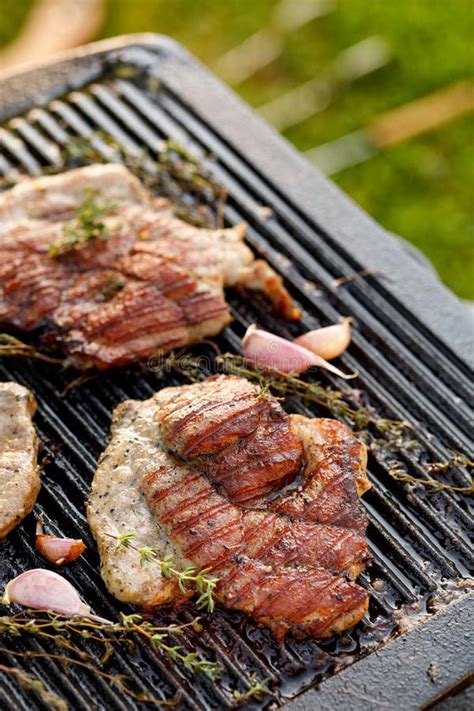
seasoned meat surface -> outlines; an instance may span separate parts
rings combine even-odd
[[[0,325],[27,331],[44,329],[43,342],[64,351],[70,363],[84,369],[93,367],[101,369],[133,363],[157,352],[166,352],[217,334],[230,322],[230,314],[224,295],[224,286],[245,287],[266,292],[279,312],[291,319],[300,315],[278,276],[264,261],[256,260],[244,241],[245,226],[214,230],[196,228],[174,217],[162,200],[153,199],[125,167],[113,165],[98,165],[79,169],[60,175],[29,180],[0,195]]]
[[[303,475],[304,485],[299,489],[278,498],[272,503],[273,510],[284,513],[295,519],[337,526],[356,530],[365,531],[367,523],[365,517],[357,503],[359,498],[370,486],[365,472],[367,460],[366,449],[353,435],[349,428],[334,419],[309,419],[301,416],[291,415],[293,429],[303,444],[305,465]]]
[[[178,597],[179,591],[172,578],[161,578],[151,566],[142,566],[136,549],[146,546],[155,547],[160,550],[162,559],[170,554],[179,567],[186,567],[187,561],[182,557],[178,547],[172,542],[158,520],[152,515],[140,490],[141,478],[154,471],[157,457],[161,455],[161,446],[157,438],[157,427],[154,418],[156,411],[156,401],[152,398],[144,402],[126,401],[115,408],[111,426],[110,443],[100,459],[93,481],[87,508],[88,520],[97,542],[101,560],[101,573],[110,592],[119,600],[136,605],[153,606],[162,604]],[[117,537],[130,531],[134,533],[133,547],[117,547]]]
[[[33,225],[40,226],[40,221],[55,221],[72,217],[89,192],[100,194],[103,200],[111,200],[120,203],[132,203],[145,204],[149,198],[139,182],[130,172],[119,165],[97,165],[70,171],[55,177],[46,176],[29,179],[20,183],[11,190],[0,195],[0,234],[9,230]]]
[[[292,431],[290,419],[274,398],[262,397],[258,389],[249,382],[238,378],[219,377],[208,379],[202,383],[178,388],[168,388],[160,393],[160,410],[159,415],[165,446],[178,456],[200,466],[219,484],[225,488],[230,498],[235,502],[253,504],[295,478],[301,468],[303,451],[301,439]]]
[[[23,386],[13,382],[0,382],[0,539],[4,537],[32,510],[40,488],[40,473],[37,463],[37,453],[38,445],[36,433],[31,420],[36,410],[36,402],[31,392]]]
[[[368,598],[366,591],[353,582],[368,560],[364,518],[359,510],[358,493],[365,485],[365,449],[345,426],[335,422],[331,431],[326,421],[285,415],[276,400],[245,380],[230,376],[219,376],[195,385],[163,389],[146,402],[126,402],[116,410],[110,443],[101,460],[93,484],[89,505],[89,521],[101,551],[103,574],[109,590],[123,600],[147,606],[169,601],[181,602],[185,597],[171,578],[161,579],[157,565],[151,561],[140,567],[138,549],[143,546],[156,546],[161,558],[171,554],[179,570],[189,565],[209,569],[219,580],[215,593],[222,604],[247,612],[282,638],[288,631],[322,637],[351,626],[367,612]],[[284,477],[277,463],[278,439],[269,438],[270,449],[256,449],[268,463],[260,469],[251,459],[252,441],[258,431],[264,443],[263,427],[272,412],[287,426],[281,437],[283,462],[292,451],[293,467],[287,467]],[[309,511],[331,496],[334,502],[334,520],[319,521],[315,515],[298,510],[293,515],[283,511],[297,493],[307,498]],[[137,531],[136,547],[116,550],[116,537],[127,531]],[[355,487],[337,487],[337,480],[345,481],[346,467]],[[334,460],[330,455],[331,441],[337,441],[339,449]],[[249,496],[249,471],[255,479],[253,499]],[[353,517],[348,516],[349,494],[352,498]],[[315,455],[320,449],[325,451],[326,461]],[[230,475],[226,478],[223,471],[228,460]],[[236,465],[242,451],[242,468]]]

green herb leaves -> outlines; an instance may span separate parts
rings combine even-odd
[[[51,245],[49,249],[49,255],[52,257],[57,257],[66,253],[82,244],[99,239],[107,239],[109,235],[109,230],[102,217],[116,213],[117,204],[112,202],[98,203],[96,200],[92,191],[86,194],[82,203],[77,210],[76,217],[63,227],[63,239]]]
[[[123,289],[126,284],[126,280],[122,278],[113,276],[108,276],[105,280],[102,286],[100,293],[101,298],[105,301],[109,301],[110,300]]]
[[[117,542],[113,552],[118,552],[122,548],[127,548],[132,547],[131,542],[135,537],[135,533],[131,532],[125,532],[116,538]]]
[[[233,697],[235,702],[241,704],[244,702],[252,700],[260,701],[265,695],[273,695],[268,685],[270,679],[265,679],[259,680],[254,672],[250,677],[251,684],[250,688],[243,692],[234,691]]]
[[[138,552],[141,566],[152,563],[159,567],[160,575],[164,578],[176,577],[181,592],[186,593],[192,585],[199,594],[197,601],[198,608],[212,613],[215,607],[214,592],[219,579],[208,575],[209,569],[198,570],[192,565],[180,571],[170,555],[161,560],[159,556],[160,551],[154,547],[146,546],[138,548],[131,543],[135,537],[135,532],[125,532],[119,536],[108,535],[117,541],[113,552],[117,552],[122,548],[132,548]]]

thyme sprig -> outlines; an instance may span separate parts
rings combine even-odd
[[[183,646],[172,643],[172,638],[182,635],[187,628],[191,628],[198,632],[202,629],[198,617],[186,623],[158,626],[144,619],[140,614],[120,615],[120,621],[107,624],[95,618],[65,617],[50,613],[39,613],[33,610],[26,610],[16,614],[0,617],[0,633],[13,637],[23,635],[34,636],[67,652],[67,654],[58,651],[32,652],[17,652],[13,650],[0,648],[1,651],[18,656],[27,657],[41,656],[60,663],[66,670],[70,666],[80,667],[104,679],[112,685],[117,686],[126,694],[139,701],[164,705],[175,705],[176,699],[165,701],[143,693],[134,688],[132,679],[123,674],[113,675],[103,668],[114,654],[117,647],[126,646],[129,652],[134,652],[135,642],[139,637],[154,648],[164,653],[172,660],[181,662],[186,668],[194,673],[202,673],[214,681],[220,676],[222,669],[219,664],[202,658],[197,652],[188,652]],[[75,636],[99,644],[103,652],[99,661],[90,653],[77,648],[74,642]]]
[[[113,538],[117,541],[114,549],[114,553],[118,552],[122,548],[128,548],[133,547],[131,541],[135,538],[136,534],[133,532],[125,532],[118,536],[114,536],[111,534],[107,534],[112,538]]]
[[[259,679],[255,673],[251,675],[251,686],[245,692],[234,691],[233,696],[234,701],[240,704],[246,701],[252,700],[261,701],[265,695],[273,695],[273,693],[269,687],[269,682],[272,681],[268,678],[264,679]]]
[[[63,226],[63,239],[50,245],[48,252],[49,256],[56,257],[64,254],[82,244],[90,242],[99,239],[107,239],[109,235],[109,229],[103,219],[104,216],[115,213],[117,207],[116,203],[109,201],[99,203],[95,197],[94,192],[90,191],[86,195],[82,203],[77,209],[75,218]]]
[[[447,460],[443,462],[439,462],[427,463],[425,466],[426,469],[431,472],[441,472],[446,471],[452,468],[459,467],[465,467],[470,469],[474,467],[474,461],[462,454],[455,451],[452,456]]]
[[[397,465],[394,465],[388,469],[390,476],[396,480],[406,483],[414,483],[421,484],[431,493],[437,493],[444,490],[456,491],[461,493],[470,494],[474,494],[474,483],[467,484],[466,486],[458,486],[435,479],[429,478],[414,477],[403,468]],[[429,468],[429,463],[424,468]]]
[[[25,690],[34,692],[47,707],[59,711],[67,711],[68,705],[66,701],[61,697],[53,692],[49,691],[44,685],[42,681],[30,674],[20,669],[0,664],[0,672],[15,678]]]
[[[166,640],[169,638],[170,634],[178,635],[182,634],[184,629],[190,627],[197,631],[201,629],[199,622],[199,618],[194,618],[191,622],[180,625],[173,625],[166,628],[164,633],[156,630],[150,622],[143,621],[140,615],[136,614],[132,614],[127,616],[122,615],[122,620],[125,627],[140,636],[145,637],[149,640],[152,646],[165,652],[171,659],[181,661],[186,668],[194,672],[200,672],[204,674],[212,680],[216,680],[222,674],[222,669],[219,664],[201,658],[197,652],[188,652],[180,645],[169,645]]]
[[[198,608],[213,612],[215,608],[214,592],[219,578],[208,576],[209,568],[199,570],[193,566],[189,566],[180,571],[170,555],[161,560],[159,548],[149,546],[135,547],[132,542],[136,535],[134,532],[125,532],[118,536],[106,534],[117,541],[113,552],[118,552],[122,548],[131,548],[138,553],[141,567],[151,561],[159,567],[160,575],[165,578],[176,577],[180,591],[184,593],[188,591],[190,583],[199,594],[196,604]]]
[[[62,359],[52,357],[45,354],[40,351],[33,346],[24,342],[13,336],[4,333],[0,333],[0,357],[22,357],[31,358],[53,364],[58,365],[62,365],[63,361]]]

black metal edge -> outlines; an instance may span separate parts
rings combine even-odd
[[[278,189],[300,208],[314,223],[345,249],[366,269],[386,275],[390,278],[389,289],[395,298],[460,358],[470,365],[474,365],[474,330],[467,309],[421,260],[413,256],[413,249],[407,249],[405,242],[389,234],[313,166],[284,139],[180,45],[168,37],[147,33],[124,36],[84,46],[47,63],[19,74],[0,76],[0,121],[50,100],[52,92],[59,93],[81,86],[99,76],[106,62],[130,61],[147,68],[167,85],[190,109],[198,114],[260,173],[272,184],[276,175]]]
[[[474,641],[474,593],[454,602],[434,616],[427,618],[408,633],[398,637],[381,649],[370,654],[316,687],[305,692],[295,700],[284,706],[289,711],[335,711],[379,711],[384,708],[412,711],[423,708],[450,694],[458,686],[462,685],[474,672],[474,663],[472,653]]]
[[[67,91],[82,87],[86,83],[100,77],[107,62],[133,61],[142,67],[157,63],[157,54],[176,52],[178,45],[169,38],[150,33],[128,35],[93,43],[61,53],[50,58],[45,62],[26,65],[18,70],[0,72],[0,121],[4,121],[32,108],[39,107],[50,101],[52,96],[58,96]]]

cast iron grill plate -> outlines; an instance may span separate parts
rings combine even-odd
[[[358,389],[380,415],[410,421],[423,456],[404,450],[399,454],[413,476],[427,477],[419,462],[447,460],[453,450],[467,453],[472,439],[469,368],[460,350],[434,334],[417,309],[410,310],[391,289],[390,274],[375,275],[337,287],[333,280],[367,266],[299,206],[284,193],[279,176],[265,177],[245,153],[245,130],[241,138],[242,151],[234,146],[181,95],[172,62],[187,65],[205,85],[207,75],[177,48],[155,40],[153,45],[91,55],[86,73],[75,74],[74,60],[60,68],[61,81],[51,81],[47,89],[33,99],[5,104],[8,118],[0,129],[0,172],[9,177],[18,172],[37,175],[58,163],[60,148],[76,135],[88,140],[106,160],[112,155],[104,133],[114,138],[128,152],[156,154],[163,139],[173,139],[202,161],[229,192],[224,214],[226,225],[248,222],[248,244],[279,271],[303,310],[302,329],[313,328],[349,315],[354,319],[354,341],[342,361],[345,369],[358,371],[360,377],[346,385],[320,372],[314,377],[353,394]],[[231,689],[246,690],[253,674],[268,679],[276,694],[253,707],[280,705],[374,650],[396,630],[395,613],[429,616],[431,601],[444,591],[455,590],[473,569],[471,510],[466,496],[447,490],[432,495],[392,479],[383,460],[370,458],[368,472],[373,488],[362,499],[370,521],[368,535],[374,562],[359,580],[371,593],[370,614],[353,631],[319,645],[308,640],[275,644],[268,631],[257,628],[245,615],[221,610],[204,618],[203,633],[186,633],[179,643],[221,663],[226,672],[218,683],[191,674],[156,651],[139,645],[137,656],[117,654],[110,671],[136,677],[143,690],[167,699],[180,691],[182,709],[212,709],[233,707]],[[60,395],[73,375],[58,372],[53,366],[10,359],[0,364],[0,378],[16,380],[32,388],[40,406],[36,421],[46,463],[36,513],[43,511],[52,531],[86,540],[88,552],[63,572],[99,615],[115,618],[125,608],[108,595],[98,572],[98,556],[86,522],[84,504],[98,457],[107,441],[111,413],[115,405],[127,398],[147,399],[157,388],[185,382],[171,373],[159,378],[144,366],[111,372]],[[31,658],[23,662],[26,669],[67,700],[73,709],[133,709],[141,706],[97,678],[71,668],[67,676],[49,661]],[[298,331],[274,316],[264,298],[228,293],[234,321],[217,340],[222,351],[238,352],[240,337],[251,322],[289,337]],[[0,585],[23,570],[44,565],[34,551],[34,522],[31,515],[0,547]],[[27,709],[32,705],[26,693],[6,678],[0,688],[0,708]],[[327,416],[327,412],[289,397],[286,409],[314,416]],[[41,652],[40,642],[21,640],[17,649]],[[466,472],[452,473],[452,482],[466,484]],[[182,621],[191,619],[192,609],[171,616]],[[0,660],[22,666],[23,661],[4,655]],[[55,67],[43,70],[42,76],[53,76]],[[165,68],[167,55],[172,55],[171,69]],[[169,619],[171,614],[159,612],[156,618]],[[271,214],[262,214],[261,206],[269,206]],[[407,266],[414,257],[403,255]]]

